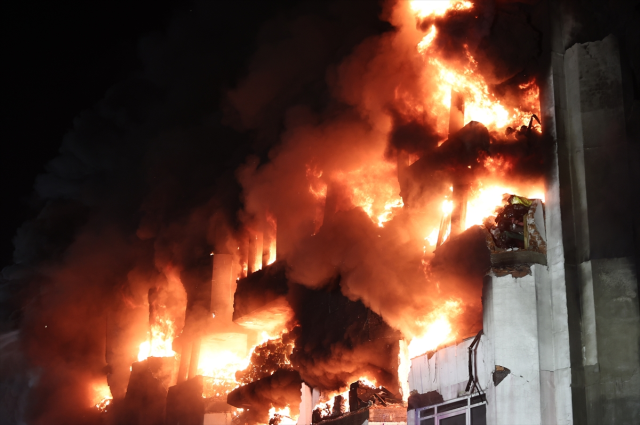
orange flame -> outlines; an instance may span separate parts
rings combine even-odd
[[[176,354],[172,348],[172,344],[175,337],[174,321],[167,318],[164,319],[158,318],[151,327],[147,340],[141,343],[139,347],[138,361],[142,361],[149,357],[172,357]]]
[[[101,383],[95,383],[92,388],[93,390],[92,404],[100,411],[105,411],[111,403],[113,399],[110,388],[106,382]]]
[[[504,194],[517,194],[532,199],[540,199],[544,202],[544,188],[537,184],[533,184],[523,185],[522,187],[494,185],[484,186],[479,182],[480,187],[474,191],[467,204],[467,212],[465,228],[468,228],[474,225],[482,225],[484,219],[495,214],[495,209],[503,205],[502,199]]]
[[[421,334],[412,338],[408,346],[409,357],[412,358],[433,350],[446,343],[455,339],[455,334],[452,329],[450,319],[461,313],[461,305],[460,301],[454,300],[450,300],[445,302],[442,306],[415,322],[424,330]]]
[[[378,227],[383,227],[386,222],[390,221],[403,205],[402,199],[399,195],[400,190],[395,165],[381,159],[380,162],[372,164],[350,172],[341,172],[336,174],[335,179],[351,190],[351,201],[353,205],[361,207]]]
[[[249,366],[253,352],[259,346],[268,341],[280,338],[282,334],[286,330],[282,330],[278,335],[269,335],[266,331],[262,331],[256,344],[248,350],[246,350],[246,338],[243,340],[235,340],[232,338],[225,338],[225,335],[232,336],[236,334],[220,334],[218,339],[213,344],[203,344],[200,354],[198,366],[198,374],[213,379],[208,382],[215,388],[215,393],[209,393],[203,394],[207,397],[220,396],[224,393],[228,394],[232,389],[236,388],[240,385],[236,380],[236,372],[245,369]]]
[[[436,23],[430,26],[428,31],[416,45],[418,52],[424,56],[425,64],[425,69],[435,80],[437,91],[431,91],[431,97],[434,102],[433,111],[438,117],[438,128],[441,133],[447,134],[448,126],[448,114],[451,102],[451,91],[453,90],[463,95],[465,103],[464,114],[464,122],[477,121],[482,123],[491,130],[501,130],[510,125],[517,128],[521,125],[527,125],[531,113],[539,113],[539,90],[534,80],[520,85],[521,90],[520,107],[506,106],[492,94],[483,76],[476,72],[478,64],[472,55],[467,51],[467,64],[463,66],[457,65],[455,67],[442,61],[432,49],[434,41],[438,34]],[[409,7],[414,16],[420,19],[445,15],[449,11],[454,10],[458,11],[471,9],[474,5],[468,1],[409,1]]]
[[[279,423],[283,425],[293,425],[297,422],[298,416],[291,417],[291,415],[289,406],[282,409],[276,409],[275,407],[271,407],[269,411],[269,417],[272,418],[276,415],[280,416],[280,420]]]
[[[446,0],[415,0],[410,2],[410,6],[412,10],[418,18],[424,18],[430,16],[444,16],[448,10],[460,10],[469,9],[473,7],[472,3],[468,1]]]

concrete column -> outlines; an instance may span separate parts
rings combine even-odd
[[[622,76],[617,43],[612,35],[600,41],[575,45],[567,50],[564,56],[564,67],[566,90],[566,131],[570,170],[573,213],[574,252],[576,280],[580,295],[582,330],[582,360],[587,423],[638,423],[640,419],[640,319],[632,221],[632,196],[636,196],[637,189],[632,190],[628,161],[628,148],[622,91]]]
[[[301,385],[301,400],[299,408],[299,416],[297,421],[297,425],[312,425],[312,414],[315,404],[313,404],[313,392],[312,388],[307,385],[303,382]]]
[[[233,256],[230,254],[214,254],[213,259],[212,287],[211,292],[211,312],[215,314],[218,320],[231,323],[233,310],[233,300],[235,289],[235,283],[233,277]]]
[[[485,351],[485,365],[489,376],[493,376],[493,382],[489,382],[487,388],[487,423],[495,425],[537,425],[542,424],[541,414],[539,345],[536,288],[535,278],[531,275],[520,278],[514,278],[510,275],[498,277],[491,274],[485,277],[483,292],[483,322],[486,346]]]
[[[248,274],[251,274],[263,268],[263,232],[258,232],[254,234],[251,234],[249,242]]]

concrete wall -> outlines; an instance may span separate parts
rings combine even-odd
[[[468,364],[469,360],[468,348],[473,341],[473,337],[457,344],[442,348],[437,351],[430,357],[426,354],[411,359],[411,366],[408,379],[410,391],[416,391],[421,394],[436,391],[441,394],[445,401],[454,399],[463,395],[469,378]],[[486,388],[491,376],[487,374],[487,369],[484,365],[484,336],[480,341],[477,348],[478,380],[482,389]]]
[[[616,423],[640,424],[640,316],[631,214],[630,188],[621,73],[617,42],[611,35],[601,41],[575,45],[566,51],[564,56],[567,108],[567,142],[570,158],[575,247],[574,255],[582,316],[582,360],[587,423],[593,424]]]
[[[532,274],[523,278],[486,276],[483,294],[483,319],[484,333],[478,345],[476,359],[478,380],[481,388],[487,395],[487,423],[496,424],[572,424],[571,381],[566,301],[563,274],[553,277],[549,271],[553,266],[531,265]],[[473,339],[468,339],[458,344],[442,348],[430,356],[426,354],[412,359],[409,380],[410,390],[423,394],[433,391],[440,393],[445,401],[463,396],[468,377],[468,348]],[[506,368],[510,371],[498,385],[494,384],[494,375],[499,368]],[[414,421],[413,411],[409,411],[408,423]]]
[[[485,279],[483,294],[483,324],[486,337],[484,358],[487,375],[500,375],[500,368],[506,368],[510,371],[503,380],[496,385],[492,381],[487,387],[487,423],[498,425],[519,424],[541,424],[540,372],[539,350],[538,319],[536,297],[536,280],[534,276],[528,275],[522,278],[514,278],[510,275],[499,277],[488,275]],[[535,266],[532,269],[533,274],[544,266]]]
[[[548,33],[549,72],[541,87],[541,107],[547,123],[545,130],[555,143],[552,165],[547,181],[547,228],[550,239],[548,256],[551,287],[551,309],[553,313],[555,406],[558,421],[590,424],[625,423],[640,423],[640,318],[635,241],[633,233],[633,203],[630,194],[636,192],[629,168],[629,146],[626,130],[621,63],[616,40],[612,36],[590,43],[574,44],[573,18],[561,2],[549,2],[550,27]],[[571,384],[571,406],[563,393],[568,380]],[[566,309],[567,323],[562,323],[561,305]]]

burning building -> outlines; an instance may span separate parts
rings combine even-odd
[[[233,163],[230,179],[215,181],[222,194],[236,183],[241,201],[225,216],[227,196],[220,195],[183,216],[172,210],[165,224],[151,212],[163,201],[162,189],[144,201],[130,267],[120,274],[119,296],[105,312],[103,373],[92,372],[91,390],[101,423],[154,424],[411,424],[502,424],[637,423],[640,419],[640,312],[638,304],[638,218],[634,182],[638,180],[637,141],[638,69],[628,65],[625,35],[604,25],[590,30],[591,12],[570,1],[451,1],[387,1],[375,16],[389,25],[358,39],[336,59],[324,39],[337,43],[331,28],[306,15],[292,23],[293,42],[267,38],[244,79],[225,95],[226,123],[247,131],[269,147],[257,156],[248,151]],[[322,88],[307,77],[320,69]],[[341,17],[358,15],[346,6]]]

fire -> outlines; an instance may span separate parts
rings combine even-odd
[[[417,17],[422,18],[430,16],[443,16],[448,10],[460,10],[469,9],[473,7],[472,3],[468,1],[444,0],[417,0],[413,1],[410,1],[410,7]]]
[[[284,330],[277,335],[273,336],[264,331],[259,335],[257,344],[247,351],[246,342],[246,336],[242,334],[218,334],[208,341],[203,341],[198,364],[198,374],[206,378],[204,397],[219,397],[226,394],[241,385],[238,381],[236,372],[246,370],[251,363],[252,356],[257,348],[267,342],[281,338]]]
[[[367,386],[376,388],[378,387],[377,383],[375,379],[371,380],[367,377],[362,377],[358,378],[358,381],[363,383],[363,384]]]
[[[198,370],[198,374],[213,378],[213,385],[223,385],[224,383],[231,382],[237,386],[235,379],[235,375],[236,371],[244,369],[249,365],[250,357],[243,357],[232,351],[228,350],[215,351],[203,350],[199,361]]]
[[[534,184],[523,185],[519,187],[494,185],[483,187],[480,182],[480,187],[474,191],[467,204],[467,212],[465,228],[468,228],[474,225],[481,225],[484,219],[494,215],[495,209],[503,204],[502,199],[503,195],[507,193],[517,193],[528,198],[544,200],[544,189],[538,185]]]
[[[353,205],[361,207],[367,214],[379,227],[383,227],[386,222],[390,221],[403,205],[402,199],[399,195],[400,190],[395,165],[382,159],[378,162],[347,173],[337,173],[335,179],[351,191],[351,201]]]
[[[429,31],[420,42],[417,46],[417,48],[420,53],[424,53],[427,49],[428,47],[435,38],[436,34],[436,30],[435,25],[432,25]]]
[[[455,334],[452,329],[450,319],[459,314],[461,310],[460,301],[450,300],[445,302],[442,306],[416,322],[424,331],[421,335],[412,338],[408,346],[409,357],[412,358],[433,350],[446,343],[451,341],[455,338]]]
[[[277,414],[279,417],[276,423],[286,425],[295,425],[298,417],[291,417],[290,409],[289,406],[282,409],[276,409],[275,407],[271,407],[269,411],[269,417],[274,418]]]
[[[270,235],[269,242],[269,256],[267,260],[267,265],[273,264],[276,260],[276,246],[277,242],[276,238],[277,228],[277,223],[275,217],[267,213],[267,217],[266,219],[268,227],[268,231]]]
[[[491,130],[503,130],[510,125],[517,128],[521,125],[527,125],[530,115],[539,112],[539,89],[533,80],[518,86],[522,90],[520,100],[522,109],[506,106],[493,95],[483,76],[477,73],[478,63],[470,52],[466,52],[467,61],[466,65],[452,65],[444,62],[432,48],[438,33],[435,21],[430,27],[428,31],[416,45],[418,52],[423,55],[425,62],[425,70],[435,82],[437,90],[430,89],[432,99],[435,103],[433,112],[439,117],[438,122],[439,129],[443,134],[447,134],[448,126],[448,120],[442,118],[447,117],[451,103],[451,94],[452,90],[462,94],[464,98],[464,123],[475,121],[482,123]],[[473,4],[468,1],[412,1],[408,4],[413,15],[419,19],[442,16],[451,10],[462,11],[473,8]]]
[[[325,395],[323,393],[322,398],[327,401],[321,401],[317,403],[313,410],[318,410],[319,408],[321,418],[327,417],[333,414],[335,399],[338,395],[342,396],[343,400],[349,400],[349,389],[346,390],[341,392],[339,391],[329,393]],[[364,382],[365,378],[359,378],[358,380]]]
[[[377,217],[378,221],[378,226],[383,227],[385,222],[389,221],[393,217],[394,213],[394,209],[401,208],[404,206],[401,197],[394,200],[386,203],[384,207],[384,212]]]
[[[429,235],[424,238],[429,244],[431,246],[435,246],[437,242],[439,232],[439,228],[434,228]],[[423,248],[426,249],[426,246]]]
[[[94,394],[92,398],[92,403],[97,409],[104,412],[111,403],[113,399],[110,388],[106,382],[94,384],[92,389]]]
[[[141,343],[139,347],[138,361],[142,361],[149,357],[172,357],[176,354],[172,348],[172,344],[175,337],[174,320],[168,319],[158,319],[151,325],[147,340]]]

